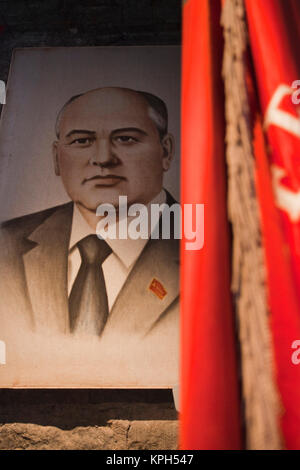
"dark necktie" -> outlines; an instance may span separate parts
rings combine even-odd
[[[102,268],[102,264],[112,251],[108,245],[104,240],[100,240],[96,235],[89,235],[77,243],[82,261],[79,271],[73,285],[69,298],[69,310],[70,328],[71,332],[76,332],[90,334],[101,335],[107,320],[108,312],[108,303],[104,277]]]

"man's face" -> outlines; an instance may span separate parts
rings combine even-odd
[[[169,167],[173,154],[173,143],[172,136],[168,134],[161,140],[157,129],[149,114],[149,107],[143,98],[136,93],[120,89],[107,88],[97,90],[87,93],[68,105],[62,116],[60,124],[60,136],[58,141],[54,143],[54,154],[56,173],[61,176],[65,189],[72,200],[93,212],[100,203],[110,203],[117,207],[120,195],[126,195],[128,199],[128,204],[139,203],[147,204],[159,193],[162,187],[163,174]]]

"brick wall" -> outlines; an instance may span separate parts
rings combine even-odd
[[[165,390],[0,390],[0,450],[9,449],[137,449],[176,449],[178,424],[171,391]]]

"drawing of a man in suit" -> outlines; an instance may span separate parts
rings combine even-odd
[[[70,335],[91,335],[100,339],[121,338],[136,338],[154,345],[164,342],[166,354],[176,355],[178,350],[179,282],[178,240],[150,239],[130,239],[100,240],[95,234],[99,218],[96,214],[97,207],[104,203],[113,204],[118,212],[119,196],[127,196],[129,205],[139,203],[149,206],[154,203],[170,206],[175,202],[171,195],[163,189],[163,173],[169,169],[174,153],[174,140],[168,129],[167,108],[161,99],[151,94],[122,88],[99,88],[71,98],[63,107],[58,116],[56,126],[57,139],[53,145],[55,172],[61,179],[72,202],[5,222],[1,230],[1,265],[4,271],[1,291],[7,300],[1,300],[2,322],[10,310],[10,320],[21,315],[32,330],[38,332],[49,331]]]

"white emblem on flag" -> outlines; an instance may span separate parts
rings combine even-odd
[[[293,94],[295,90],[291,87],[283,84],[281,84],[276,90],[271,99],[265,114],[264,125],[264,129],[267,130],[270,125],[275,125],[300,139],[300,118],[299,108],[296,108],[299,116],[297,117],[288,112],[281,109],[280,108],[282,101],[285,97]],[[274,164],[271,166],[273,190],[277,207],[286,212],[293,223],[300,221],[300,191],[294,191],[290,189],[281,182],[283,177],[287,176],[286,170]]]
[[[277,207],[286,212],[292,222],[298,222],[300,219],[300,190],[296,192],[291,190],[282,184],[280,180],[286,175],[285,170],[276,165],[271,165],[273,189],[274,193]]]
[[[282,101],[285,97],[294,93],[293,88],[282,84],[276,90],[274,94],[271,99],[265,114],[264,125],[264,129],[267,130],[270,125],[275,125],[283,129],[299,138],[300,136],[300,114],[299,117],[294,116],[288,112],[281,110],[279,107]]]

